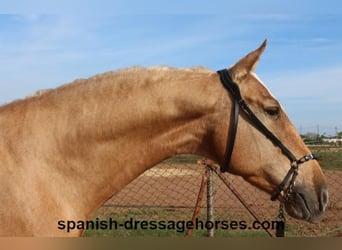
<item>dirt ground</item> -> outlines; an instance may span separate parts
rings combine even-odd
[[[115,195],[98,211],[98,214],[119,209],[140,208],[138,209],[162,207],[175,210],[184,208],[188,208],[193,211],[198,195],[203,173],[204,173],[204,167],[197,164],[186,164],[174,165],[160,164],[146,172]],[[325,217],[319,224],[311,224],[289,219],[289,223],[298,224],[299,230],[305,230],[305,235],[338,236],[342,236],[342,171],[326,171],[326,175],[329,187],[330,201]],[[274,218],[277,214],[279,203],[270,201],[270,196],[252,186],[240,177],[227,174],[230,186],[237,190],[248,206],[252,208],[262,218]],[[248,213],[239,200],[237,200],[224,183],[213,173],[214,207],[216,216],[235,216],[240,217]],[[204,196],[201,206],[206,207],[206,197]],[[187,214],[188,219],[191,219],[191,215]]]

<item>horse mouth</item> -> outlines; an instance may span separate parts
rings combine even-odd
[[[310,208],[306,200],[304,195],[300,193],[294,192],[293,194],[292,192],[288,199],[285,203],[285,209],[288,214],[292,217],[303,220],[313,222],[316,220],[312,220],[311,215]]]

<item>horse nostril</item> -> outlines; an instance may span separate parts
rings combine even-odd
[[[319,205],[320,211],[324,211],[327,205],[329,197],[328,199],[328,193],[326,189],[322,189],[321,193],[320,202],[320,207]]]

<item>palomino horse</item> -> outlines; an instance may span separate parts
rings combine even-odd
[[[80,80],[0,107],[0,235],[18,236],[31,235],[44,236],[65,235],[80,236],[83,230],[74,230],[69,233],[58,228],[58,221],[63,220],[85,221],[90,219],[94,212],[113,195],[145,171],[163,160],[178,154],[195,154],[210,158],[222,166],[224,162],[231,118],[233,99],[223,86],[217,73],[203,68],[177,69],[166,67],[142,68],[136,67],[119,71],[111,72]],[[290,168],[289,160],[278,147],[255,127],[244,114],[241,114],[228,171],[243,178],[266,192],[273,194]],[[238,86],[246,102],[263,124],[297,157],[310,153],[286,115],[280,104],[253,71],[266,45],[266,40],[258,49],[252,52],[228,69],[230,77]],[[285,205],[287,212],[293,217],[313,222],[320,221],[326,207],[328,198],[325,178],[317,161],[311,160],[301,165],[298,176]],[[277,199],[282,200],[283,194]]]

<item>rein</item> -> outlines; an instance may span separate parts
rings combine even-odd
[[[290,194],[292,191],[295,184],[295,180],[298,174],[298,169],[300,165],[310,160],[317,160],[316,156],[311,153],[302,157],[298,159],[295,156],[267,127],[263,124],[249,107],[241,96],[240,90],[237,84],[233,82],[226,68],[217,72],[224,87],[231,95],[234,101],[233,109],[232,114],[232,124],[230,127],[228,138],[231,140],[227,140],[226,153],[224,163],[222,167],[221,165],[220,171],[224,173],[228,170],[231,158],[233,152],[236,134],[237,130],[240,110],[242,110],[248,118],[251,123],[272,142],[275,146],[279,147],[282,152],[290,161],[290,168],[286,175],[280,184],[279,184],[271,198],[272,202],[276,200],[284,189],[287,183],[289,182],[288,186],[282,201],[280,207],[279,217],[283,217],[283,208],[284,202],[288,199]]]

